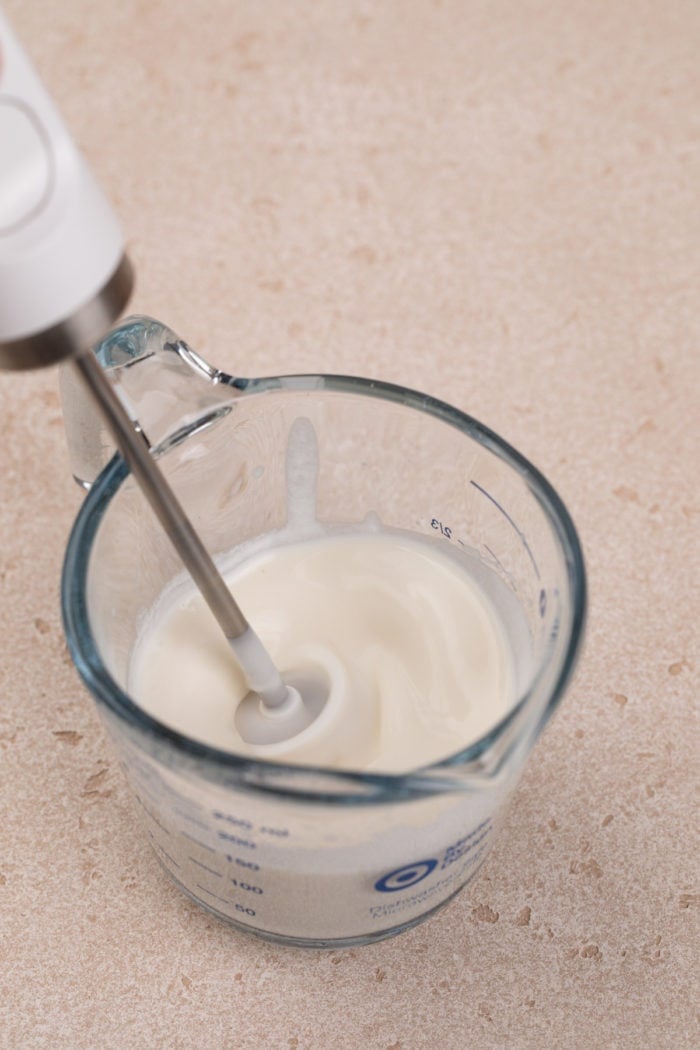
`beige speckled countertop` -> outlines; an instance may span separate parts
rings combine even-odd
[[[366,374],[422,388],[478,416],[531,458],[557,486],[578,524],[587,555],[591,596],[587,648],[575,682],[532,757],[500,838],[479,878],[432,920],[400,937],[368,948],[326,952],[283,949],[237,934],[199,910],[171,887],[149,850],[119,768],[67,655],[59,621],[58,584],[63,548],[81,495],[70,480],[55,373],[0,376],[2,443],[0,478],[0,687],[0,1047],[5,1048],[378,1048],[690,1048],[700,1045],[693,1005],[700,991],[691,963],[699,890],[691,798],[697,739],[691,684],[698,662],[698,425],[700,306],[700,7],[695,0],[458,0],[367,3],[99,0],[5,0],[5,7],[122,217],[140,282],[132,307],[165,320],[220,367],[246,375],[308,370]]]

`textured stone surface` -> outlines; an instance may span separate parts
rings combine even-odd
[[[691,796],[698,741],[691,685],[698,663],[698,424],[700,304],[700,74],[700,8],[694,0],[387,2],[252,2],[7,0],[4,5],[123,218],[139,279],[134,308],[164,319],[220,367],[246,375],[309,370],[368,374],[422,388],[480,417],[530,457],[558,487],[580,528],[590,571],[591,602],[587,649],[574,685],[532,757],[501,837],[479,879],[433,920],[395,940],[342,953],[283,950],[234,933],[198,910],[169,885],[145,843],[118,767],[65,651],[56,592],[63,548],[80,497],[69,477],[55,373],[0,377],[2,444],[0,478],[0,952],[0,1045],[4,1048],[355,1048],[689,1048],[698,1046],[692,952],[699,894]]]

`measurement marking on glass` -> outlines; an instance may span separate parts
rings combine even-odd
[[[227,853],[226,858],[229,863],[234,863],[246,869],[254,871],[258,871],[261,869],[261,865],[254,861],[236,857]]]
[[[138,787],[138,791],[142,794],[152,803],[157,806],[162,802],[161,797],[151,791],[149,786],[143,780],[139,779],[137,781]]]
[[[246,819],[237,817],[231,814],[226,814],[219,811],[213,811],[212,815],[215,819],[224,821],[235,826],[250,831],[254,830],[252,822]]]
[[[222,877],[221,873],[213,869],[212,869],[195,858],[189,855],[188,859],[201,868],[206,871],[218,877]]]
[[[186,838],[190,841],[197,845],[201,848],[206,850],[212,853],[216,853],[216,850],[208,845],[203,843],[185,831],[180,831],[181,836]]]
[[[138,791],[134,793],[136,799],[143,805],[141,795],[147,798],[149,802],[153,803],[154,805],[158,805],[161,800],[158,796],[152,794],[148,787],[140,781],[138,781]]]
[[[431,527],[437,531],[439,531],[441,535],[450,540],[452,539],[452,529],[450,526],[446,525],[439,519],[433,518],[431,521]]]
[[[262,895],[264,892],[263,888],[256,884],[252,884],[241,881],[235,878],[231,878],[230,880],[234,886],[236,886],[244,891],[253,893],[257,895]]]
[[[143,810],[152,821],[162,830],[164,834],[170,837],[170,831],[162,825],[155,815],[147,808],[139,796],[135,795],[137,801]]]
[[[202,821],[183,810],[174,808],[175,813],[185,819],[197,826],[203,830],[208,831],[209,829],[208,825]]]
[[[228,905],[232,903],[229,899],[223,898],[207,889],[207,888],[198,883],[196,887],[209,896],[219,901]]]
[[[500,511],[516,532],[520,539],[529,557],[538,580],[540,579],[540,572],[538,566],[531,549],[523,532],[502,505],[485,489],[474,480],[470,478],[470,484],[483,494]]]
[[[180,868],[181,866],[157,841],[151,833],[151,839],[154,846],[175,868]]]
[[[492,549],[487,544],[483,544],[484,548],[493,559],[494,561],[501,570],[506,578],[510,581],[514,593],[517,593],[518,588],[515,580],[513,576],[505,567]]]
[[[492,549],[486,544],[483,544],[484,548],[489,554],[493,559],[496,564],[506,573],[505,568],[500,560]]]
[[[240,847],[243,848],[252,850],[257,849],[257,844],[255,841],[248,839],[243,839],[238,836],[220,831],[217,833],[219,838],[227,842],[231,842]]]

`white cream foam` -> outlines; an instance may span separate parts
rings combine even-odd
[[[283,675],[329,659],[339,661],[347,676],[347,687],[311,727],[289,740],[266,748],[245,743],[235,728],[235,708],[248,689],[226,641],[197,591],[181,586],[163,596],[143,628],[130,663],[129,689],[136,701],[160,721],[197,740],[231,752],[338,768],[398,772],[427,765],[461,750],[493,727],[506,713],[513,701],[513,670],[508,644],[493,607],[471,575],[429,541],[402,533],[354,532],[327,535],[261,550],[226,574],[227,582]]]

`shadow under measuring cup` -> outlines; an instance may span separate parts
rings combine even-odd
[[[453,753],[404,773],[340,769],[232,753],[184,734],[147,713],[130,694],[130,664],[149,613],[182,569],[121,458],[112,456],[107,434],[66,371],[62,379],[67,432],[75,476],[88,491],[68,543],[62,579],[63,618],[69,650],[113,739],[155,854],[172,880],[200,905],[239,928],[282,943],[315,946],[363,944],[403,931],[431,915],[475,876],[489,851],[511,793],[541,729],[561,699],[580,649],[585,615],[585,572],[577,534],[563,503],[540,473],[493,432],[444,402],[403,388],[359,378],[313,375],[244,379],[212,368],[162,324],[147,318],[132,318],[110,333],[96,352],[152,441],[153,453],[215,560],[222,566],[263,539],[281,535],[313,500],[308,538],[336,529],[373,529],[420,538],[475,581],[497,613],[514,667],[511,702],[505,716],[478,740],[456,741]],[[312,465],[300,435],[313,433],[317,451]],[[301,479],[290,504],[290,471]]]

